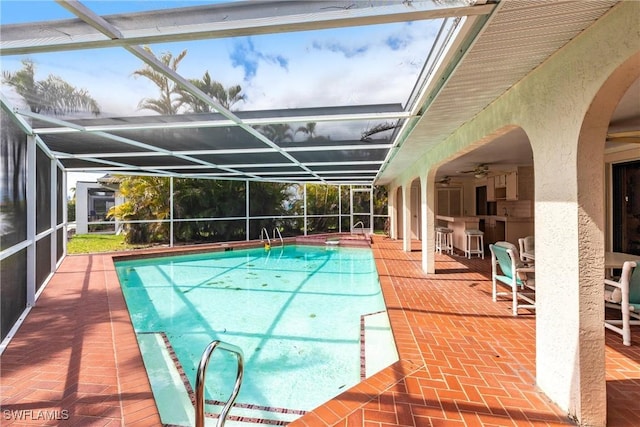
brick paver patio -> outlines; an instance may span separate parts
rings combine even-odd
[[[437,254],[437,275],[425,275],[420,268],[420,251],[402,252],[400,242],[375,236],[374,252],[400,359],[396,363],[297,420],[290,426],[450,426],[575,425],[572,421],[552,404],[535,386],[535,318],[533,314],[511,317],[509,301],[491,302],[490,261]],[[66,258],[0,360],[1,425],[156,426],[161,425],[110,254],[93,254]],[[608,426],[640,426],[640,328],[635,328],[632,338],[634,346],[624,347],[618,335],[606,331]]]

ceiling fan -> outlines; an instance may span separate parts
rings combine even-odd
[[[480,164],[475,167],[475,168],[471,170],[467,170],[457,171],[457,173],[466,174],[473,174],[475,178],[482,178],[486,177],[489,173],[489,165],[487,164]]]
[[[628,131],[624,132],[616,132],[607,134],[607,142],[630,143],[640,143],[640,131]]]
[[[451,177],[449,176],[444,176],[444,177],[436,181],[436,184],[441,184],[445,186],[449,185],[451,181]]]

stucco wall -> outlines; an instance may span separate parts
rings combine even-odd
[[[554,401],[586,425],[606,425],[606,394],[604,376],[604,341],[602,287],[604,242],[603,151],[607,125],[615,106],[630,83],[640,75],[640,21],[640,2],[625,1],[618,5],[594,25],[566,46],[441,144],[421,156],[417,162],[392,184],[392,188],[426,174],[436,165],[463,152],[467,152],[513,127],[521,127],[530,139],[534,155],[535,185],[537,315],[537,381],[542,390]]]

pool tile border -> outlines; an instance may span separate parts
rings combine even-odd
[[[196,401],[195,393],[190,383],[183,367],[167,335],[164,331],[154,331],[152,332],[141,332],[144,334],[157,334],[161,336],[173,364],[180,376],[184,387],[194,408]],[[309,411],[284,408],[242,403],[234,403],[233,407],[255,410],[260,410],[275,413],[303,415]],[[230,420],[272,425],[287,425],[288,422],[263,418],[239,416],[229,414],[228,419]],[[225,402],[209,399],[204,402],[211,405],[223,406]],[[218,414],[206,412],[205,416],[211,418],[218,418]]]

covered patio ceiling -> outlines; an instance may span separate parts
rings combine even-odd
[[[3,72],[20,70],[27,58],[43,73],[53,74],[91,94],[101,106],[100,114],[55,115],[50,108],[35,109],[9,85],[2,84],[2,104],[67,171],[165,175],[182,177],[346,184],[383,184],[392,180],[429,148],[435,146],[610,9],[616,2],[548,2],[467,0],[433,1],[314,1],[214,2],[139,2],[63,1],[38,9],[37,2],[2,2],[0,38]],[[145,68],[156,73],[206,107],[198,113],[184,104],[170,115],[139,108],[143,100],[158,98],[158,88],[134,72]],[[207,72],[225,87],[240,84],[244,99],[233,106],[224,105],[193,82]],[[157,58],[169,51],[175,59],[183,50],[188,52],[178,68]],[[41,22],[34,13],[37,9],[44,13]]]

